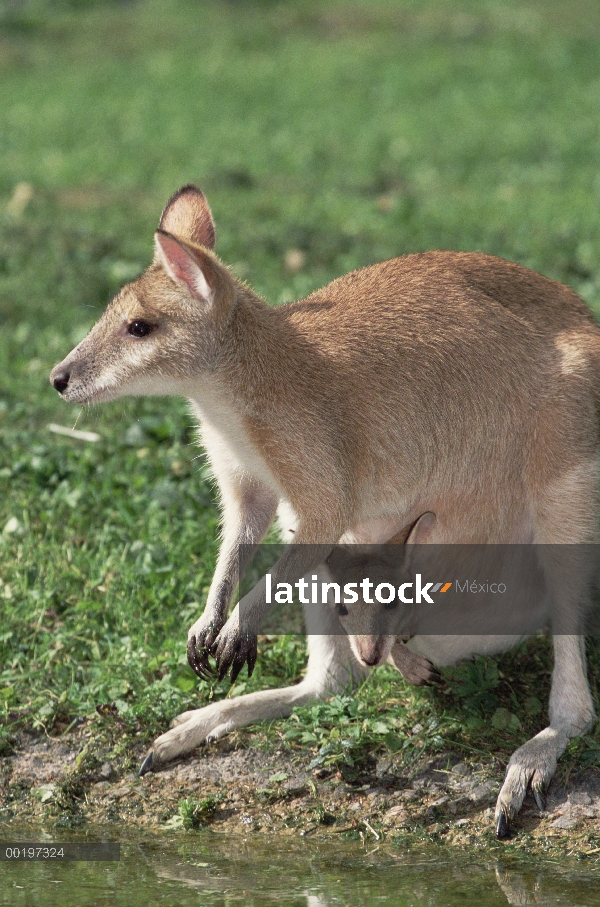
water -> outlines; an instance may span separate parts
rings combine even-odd
[[[496,905],[520,907],[586,907],[600,904],[600,869],[542,861],[523,864],[482,856],[477,861],[440,847],[422,847],[407,852],[388,844],[379,847],[344,841],[236,838],[206,831],[193,833],[168,832],[157,834],[95,830],[54,833],[31,829],[8,833],[0,827],[2,841],[121,841],[121,858],[118,862],[24,863],[0,862],[0,905],[10,907],[83,907],[87,905],[141,907],[172,905],[179,907],[230,907],[242,902],[248,907],[375,907],[492,907]]]

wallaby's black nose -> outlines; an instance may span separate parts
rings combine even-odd
[[[62,394],[67,388],[69,383],[70,375],[68,372],[57,376],[53,380],[53,384],[55,388],[58,392]]]

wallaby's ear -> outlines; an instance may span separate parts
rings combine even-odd
[[[159,231],[155,234],[155,258],[164,268],[173,281],[181,286],[197,299],[208,304],[212,303],[214,294],[213,288],[209,282],[210,265],[208,261],[208,253],[204,261],[200,250],[193,249],[167,233]]]
[[[196,187],[192,185],[185,185],[169,199],[162,213],[159,224],[159,230],[170,234],[184,241],[203,246],[214,251],[215,241],[215,226],[209,206],[203,193]]]

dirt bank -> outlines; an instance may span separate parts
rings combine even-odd
[[[541,813],[528,797],[509,842],[497,842],[493,834],[493,807],[504,769],[499,763],[468,764],[457,756],[424,760],[407,773],[396,756],[381,758],[349,783],[342,773],[308,769],[310,758],[305,751],[278,748],[269,752],[243,745],[234,737],[201,749],[190,757],[139,778],[133,767],[141,761],[143,750],[118,759],[84,727],[58,738],[21,735],[10,753],[0,759],[0,821],[6,831],[23,820],[51,820],[63,827],[90,822],[160,829],[209,825],[216,831],[232,833],[274,833],[292,836],[349,834],[374,841],[398,838],[429,838],[453,845],[511,849],[542,853],[563,852],[600,864],[600,771],[595,768],[572,770],[568,778],[559,774],[548,792],[547,811]]]

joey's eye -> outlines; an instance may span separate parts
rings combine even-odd
[[[128,325],[127,330],[130,335],[137,338],[142,338],[147,336],[154,330],[154,326],[143,320],[136,319]]]
[[[344,616],[348,615],[348,610],[344,604],[340,602],[336,606],[337,614],[340,616]]]

